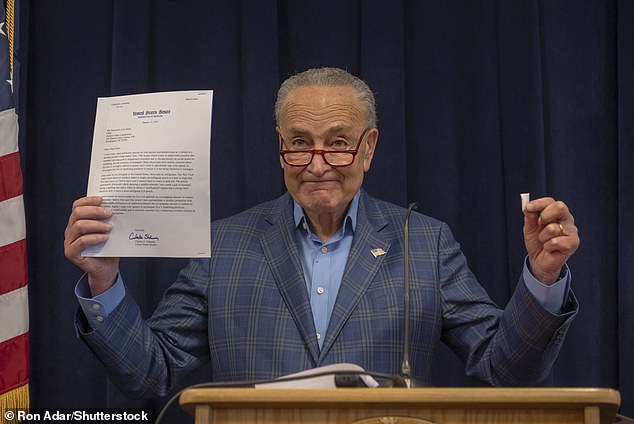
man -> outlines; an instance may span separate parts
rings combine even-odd
[[[65,256],[86,273],[75,289],[82,307],[77,320],[78,331],[108,369],[111,377],[121,388],[140,397],[166,393],[178,378],[207,361],[211,361],[211,381],[266,379],[330,363],[352,362],[374,372],[399,373],[403,348],[403,236],[405,209],[370,197],[361,187],[364,175],[370,168],[378,137],[373,94],[364,82],[340,69],[323,68],[310,70],[287,79],[281,86],[275,107],[281,164],[288,193],[232,217],[212,223],[212,258],[191,260],[168,291],[152,316],[144,322],[137,306],[124,287],[118,258],[83,258],[80,254],[86,247],[107,240],[112,213],[97,196],[75,201],[65,235]],[[542,382],[549,372],[578,304],[569,290],[569,275],[565,263],[580,244],[574,220],[565,203],[542,197],[529,203],[525,210],[524,234],[528,257],[515,293],[504,311],[497,308],[476,281],[447,225],[415,212],[410,220],[411,356],[415,378],[429,380],[434,348],[442,339],[464,360],[466,373],[495,385],[533,385]]]

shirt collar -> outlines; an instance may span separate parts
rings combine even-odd
[[[360,189],[355,195],[352,200],[350,204],[346,215],[344,219],[344,229],[349,223],[352,231],[354,233],[356,226],[359,200],[360,196]],[[296,228],[301,228],[302,223],[307,222],[304,212],[301,206],[293,198],[294,208],[294,220]],[[310,230],[307,225],[307,230],[310,234]]]

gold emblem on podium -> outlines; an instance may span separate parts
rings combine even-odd
[[[393,416],[385,416],[381,417],[376,417],[368,418],[356,421],[350,424],[435,424],[434,422],[423,419],[411,417]]]

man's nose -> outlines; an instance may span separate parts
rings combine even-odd
[[[312,173],[317,175],[322,174],[332,167],[325,161],[323,154],[314,154],[311,162],[308,166],[308,170]]]

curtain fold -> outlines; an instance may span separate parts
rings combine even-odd
[[[575,216],[583,244],[570,262],[574,290],[582,305],[554,368],[552,384],[563,386],[600,386],[620,389],[625,414],[634,415],[634,332],[634,218],[634,169],[634,5],[627,0],[507,1],[334,1],[246,0],[238,1],[114,0],[88,3],[22,1],[21,86],[20,149],[23,153],[31,302],[31,389],[33,406],[90,407],[161,406],[164,400],[132,401],[120,393],[108,381],[100,364],[76,337],[71,324],[77,307],[72,288],[81,273],[64,260],[62,240],[72,201],[85,194],[97,97],[153,91],[214,89],[212,144],[212,218],[221,218],[284,193],[272,107],[279,83],[294,72],[317,66],[340,66],[366,79],[376,94],[380,135],[375,159],[363,185],[370,194],[403,205],[417,200],[420,211],[447,222],[459,240],[475,274],[496,302],[504,306],[516,284],[524,258],[519,192],[531,192],[533,197],[548,195],[565,200]],[[128,287],[148,316],[185,261],[181,260],[125,259],[121,269]],[[435,385],[479,385],[466,377],[454,355],[442,346],[436,356]],[[179,386],[206,380],[204,368]],[[171,419],[176,422],[184,418],[177,410]]]
[[[617,94],[618,98],[617,127],[617,141],[618,147],[616,165],[618,171],[617,200],[617,246],[615,252],[614,245],[606,246],[606,256],[616,255],[613,261],[617,263],[617,270],[607,284],[617,284],[617,292],[613,307],[617,310],[618,370],[618,386],[621,391],[622,403],[628,415],[634,416],[634,379],[631,374],[634,367],[634,332],[633,328],[634,320],[634,216],[634,168],[632,164],[634,160],[634,79],[632,75],[634,64],[634,4],[625,0],[618,0],[617,5]],[[606,184],[605,188],[612,191],[616,189]],[[604,220],[597,226],[601,227]]]

